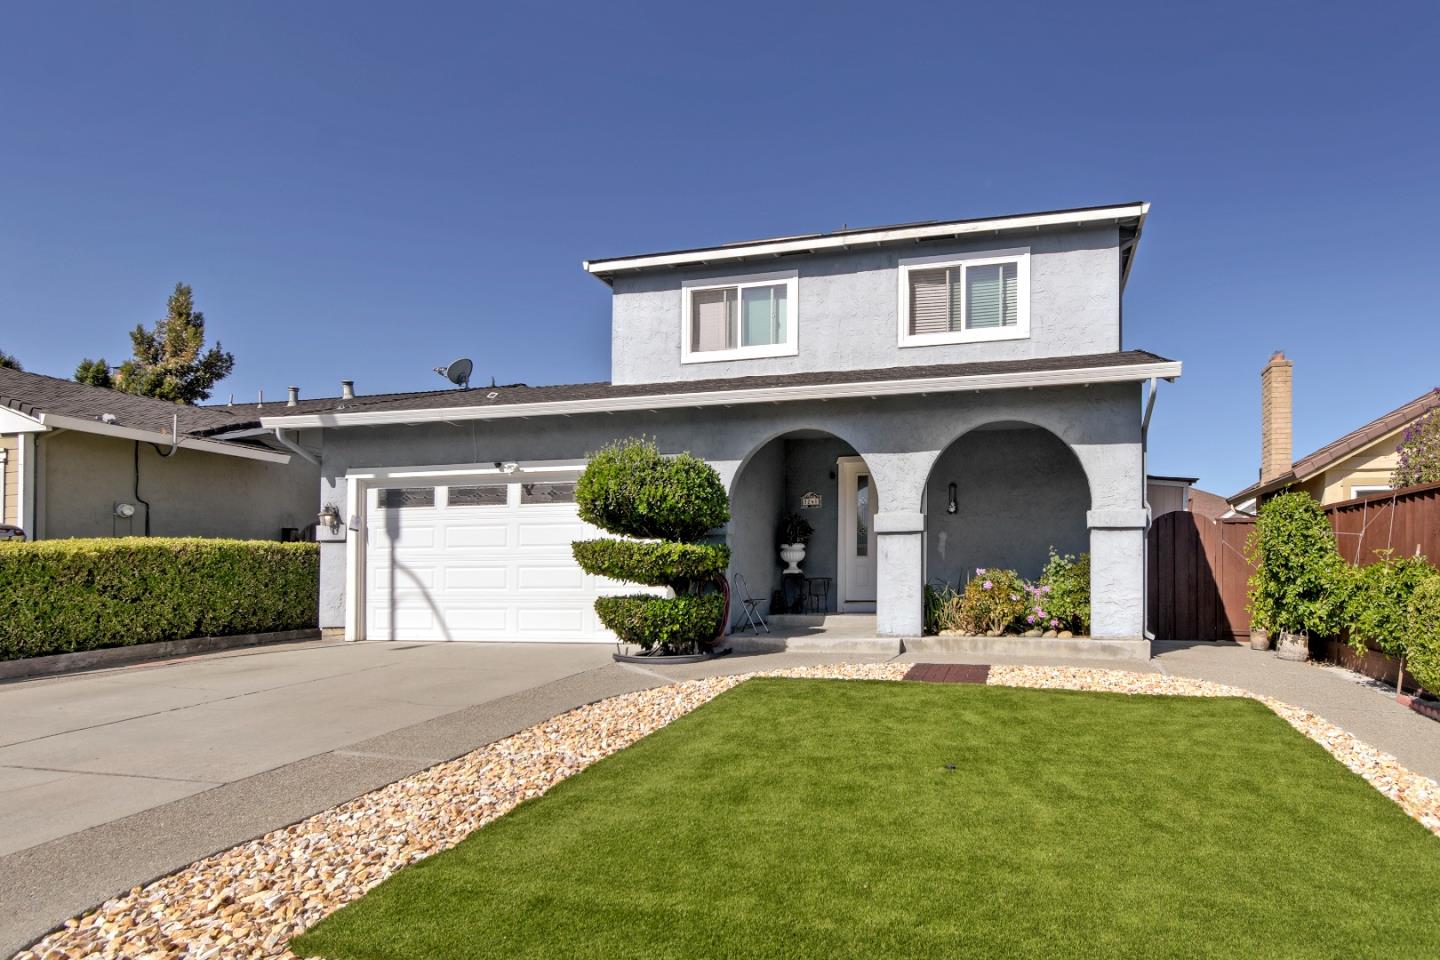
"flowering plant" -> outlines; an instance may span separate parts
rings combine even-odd
[[[1390,485],[1395,488],[1404,487],[1440,481],[1440,403],[1433,407],[1403,432],[1401,443],[1395,448],[1398,455],[1397,463],[1392,473]],[[1440,401],[1440,388],[1436,388],[1431,398]]]
[[[1052,547],[1044,571],[1037,585],[1043,610],[1037,611],[1045,622],[1043,629],[1070,630],[1080,634],[1088,634],[1090,627],[1090,560],[1088,554],[1072,555],[1060,555]]]
[[[959,629],[978,634],[1000,634],[1020,620],[1026,608],[1027,586],[1015,571],[989,568],[977,568],[976,574],[969,582],[961,595],[958,613]]]

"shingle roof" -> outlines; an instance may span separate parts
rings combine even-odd
[[[1291,470],[1268,481],[1260,481],[1230,496],[1228,500],[1233,504],[1309,479],[1352,454],[1395,432],[1440,405],[1440,388],[1436,388],[1336,439],[1294,462]]]
[[[1172,361],[1146,351],[1133,350],[1102,354],[940,365],[921,365],[853,370],[616,385],[605,381],[564,385],[538,386],[519,385],[362,396],[347,400],[332,398],[303,401],[296,408],[278,404],[256,411],[252,404],[245,408],[269,420],[327,412],[358,412],[400,410],[440,410],[452,408],[626,398],[796,386],[914,380],[1084,369],[1102,369]],[[227,408],[240,413],[242,407]]]
[[[167,434],[171,431],[173,419],[178,417],[179,433],[198,436],[255,424],[254,415],[224,407],[186,406],[152,398],[131,395],[112,389],[95,387],[63,379],[0,367],[0,404],[32,417],[47,413],[100,422],[105,415],[113,416],[113,425]]]

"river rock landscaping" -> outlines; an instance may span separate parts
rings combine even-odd
[[[110,900],[16,955],[18,959],[100,957],[289,958],[288,941],[405,867],[455,846],[470,834],[605,757],[610,756],[760,673],[676,683],[587,705],[300,822],[202,860],[175,873]],[[1434,834],[1440,835],[1440,787],[1324,720],[1287,704],[1214,683],[1169,676],[1089,669],[996,666],[985,681],[991,686],[1192,697],[1249,697],[1260,702],[1319,745]],[[897,681],[907,673],[908,663],[829,666],[781,671],[764,676]]]

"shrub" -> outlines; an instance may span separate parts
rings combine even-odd
[[[622,640],[662,654],[705,651],[722,630],[726,616],[724,595],[705,592],[715,583],[721,581],[730,556],[727,547],[694,542],[729,519],[728,498],[717,473],[707,463],[686,453],[675,457],[662,457],[653,441],[630,439],[609,445],[594,455],[577,483],[576,496],[581,518],[613,534],[652,540],[595,540],[574,542],[571,549],[580,567],[593,575],[670,588],[676,596],[666,598],[647,595],[599,598],[594,605],[601,622]]]
[[[1418,582],[1410,597],[1407,612],[1406,634],[1408,638],[1408,651],[1407,666],[1414,679],[1430,693],[1440,695],[1440,572],[1434,572]]]
[[[1273,632],[1324,634],[1332,631],[1342,620],[1347,578],[1345,565],[1338,552],[1331,528],[1318,502],[1302,492],[1286,492],[1271,499],[1261,507],[1255,529],[1247,545],[1247,555],[1256,568],[1250,579],[1250,610],[1253,624]]]
[[[729,521],[728,497],[717,473],[704,461],[685,453],[672,457],[663,457],[654,443],[641,438],[614,443],[595,453],[577,483],[575,496],[581,519],[611,533],[632,537],[693,542]]]
[[[615,580],[657,586],[670,586],[692,580],[707,580],[724,573],[729,566],[730,550],[724,545],[606,539],[574,542],[572,551],[578,563],[589,572]]]
[[[318,617],[318,549],[316,544],[176,538],[134,538],[0,543],[0,660],[215,635],[229,635],[315,627]]]
[[[1090,559],[1088,554],[1081,553],[1078,558],[1072,555],[1059,555],[1052,547],[1039,583],[1032,594],[1036,601],[1027,616],[1033,615],[1048,625],[1053,621],[1055,629],[1067,629],[1080,634],[1088,634],[1090,627]]]
[[[966,586],[960,602],[960,630],[977,634],[995,634],[1003,632],[1022,619],[1026,613],[1029,595],[1025,583],[1014,570],[977,568],[976,575]]]
[[[1350,587],[1345,593],[1344,618],[1352,648],[1359,654],[1371,646],[1392,657],[1401,658],[1407,656],[1410,627],[1410,609],[1413,594],[1422,582],[1437,576],[1436,570],[1420,557],[1394,558],[1387,549],[1376,562],[1353,570],[1350,576]]]
[[[637,644],[646,650],[655,648],[676,653],[702,648],[712,640],[724,615],[724,596],[717,593],[666,598],[643,595],[603,597],[596,600],[595,607],[601,620],[623,642]]]
[[[1440,407],[1434,407],[1407,428],[1397,449],[1397,464],[1392,473],[1389,484],[1393,487],[1398,488],[1440,481]],[[1440,399],[1440,388],[1436,388],[1432,395]]]
[[[923,632],[927,634],[936,634],[946,631],[961,631],[965,629],[962,608],[963,595],[944,581],[937,581],[938,586],[928,584],[924,587],[923,608]]]

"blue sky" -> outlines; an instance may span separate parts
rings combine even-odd
[[[547,384],[608,377],[608,289],[580,269],[582,258],[915,219],[955,218],[1145,199],[1154,205],[1126,301],[1126,343],[1185,361],[1185,377],[1161,393],[1153,434],[1152,471],[1194,475],[1222,494],[1252,481],[1258,460],[1258,370],[1275,348],[1296,360],[1297,456],[1436,385],[1440,78],[1432,56],[1440,21],[1435,4],[811,4],[371,5],[349,2],[289,4],[10,4],[0,41],[0,345],[35,371],[67,377],[82,355],[126,356],[128,328],[156,320],[175,281],[192,283],[213,335],[237,355],[236,371],[215,395],[333,394],[346,376],[364,392],[441,386],[430,367],[464,354],[476,360],[476,377]]]

